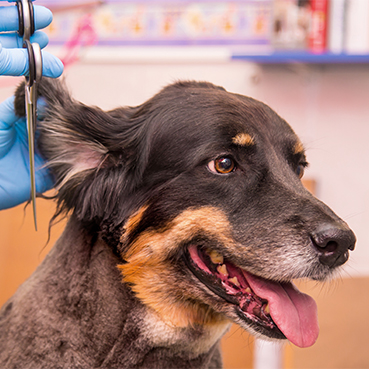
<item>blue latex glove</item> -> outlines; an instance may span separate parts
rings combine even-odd
[[[18,34],[18,12],[16,6],[8,6],[4,7],[0,7],[0,32],[7,32],[0,35],[0,75],[5,75],[18,76],[28,74],[28,55],[27,50],[22,48],[23,40]],[[46,34],[38,30],[48,26],[52,20],[52,15],[51,11],[44,7],[35,5],[34,9],[35,25],[36,31],[32,36],[30,41],[39,43],[41,48],[45,47],[48,42],[48,38]],[[46,51],[42,51],[43,59],[43,75],[50,77],[59,77],[63,71],[63,65],[59,59]]]
[[[14,96],[0,104],[0,210],[15,206],[30,199],[30,182],[26,120],[15,115],[13,103],[14,103]],[[17,35],[18,25],[18,12],[15,6],[0,7],[0,32],[8,32],[0,35],[0,75],[19,76],[28,74],[28,52],[22,48],[22,39]],[[31,42],[38,42],[43,49],[48,43],[47,35],[38,30],[47,26],[52,21],[52,13],[46,8],[39,6],[34,6],[35,26],[37,30],[31,38]],[[36,191],[41,193],[53,187],[53,180],[47,170],[41,168],[45,163],[43,159],[37,152],[36,146],[35,162],[36,172]],[[49,53],[42,51],[43,59],[43,75],[50,77],[59,77],[63,71],[63,65],[59,59]],[[38,101],[38,107],[39,117],[42,112],[42,101]]]
[[[30,199],[30,182],[27,129],[24,118],[17,117],[14,113],[14,96],[0,104],[0,209],[6,209],[17,205]],[[53,179],[46,169],[42,167],[45,163],[41,156],[36,152],[35,158],[36,178],[36,190],[39,194],[53,188]],[[43,108],[42,99],[38,100],[38,114],[42,115]]]

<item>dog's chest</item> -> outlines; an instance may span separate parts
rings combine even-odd
[[[227,320],[219,323],[200,327],[194,327],[180,328],[172,326],[163,321],[155,312],[150,310],[143,313],[144,318],[141,323],[141,331],[147,338],[150,343],[153,347],[166,347],[172,351],[174,355],[180,353],[188,355],[189,360],[190,359],[209,352],[230,327],[230,324]]]

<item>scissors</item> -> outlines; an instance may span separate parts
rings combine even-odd
[[[30,38],[35,31],[34,18],[34,12],[32,0],[18,0],[17,5],[19,20],[19,34],[23,39],[23,47],[27,49],[29,61],[29,76],[26,77],[25,90],[25,100],[27,123],[30,171],[31,197],[33,212],[35,230],[37,231],[36,194],[35,169],[35,134],[37,118],[37,87],[40,82],[42,75],[42,57],[40,45],[36,43],[30,43]]]

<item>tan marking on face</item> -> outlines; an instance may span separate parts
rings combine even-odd
[[[255,144],[254,140],[252,136],[246,133],[239,133],[232,139],[233,143],[242,146],[251,146]]]
[[[183,212],[167,225],[164,231],[147,230],[131,243],[127,251],[122,256],[128,263],[118,266],[122,273],[124,282],[129,283],[138,298],[146,305],[152,308],[161,316],[163,320],[176,327],[187,327],[194,324],[209,325],[224,323],[225,318],[195,296],[188,280],[183,280],[183,276],[178,274],[175,266],[168,259],[168,255],[179,249],[181,244],[201,233],[217,239],[220,243],[231,246],[234,242],[230,234],[230,225],[224,213],[215,207],[203,207],[198,209],[187,210]]]
[[[128,237],[136,228],[139,224],[142,219],[147,208],[147,206],[143,206],[135,213],[128,220],[125,224],[124,227],[124,231],[120,239],[121,243],[125,243]]]
[[[294,145],[293,152],[295,154],[303,154],[305,150],[304,151],[304,147],[301,141],[299,141]]]

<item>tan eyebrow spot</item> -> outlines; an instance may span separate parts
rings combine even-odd
[[[239,133],[232,139],[233,143],[234,143],[241,146],[251,146],[255,144],[254,140],[252,136],[246,133]]]
[[[305,152],[304,147],[302,143],[300,142],[302,141],[298,141],[294,146],[293,150],[294,154],[301,154]]]

